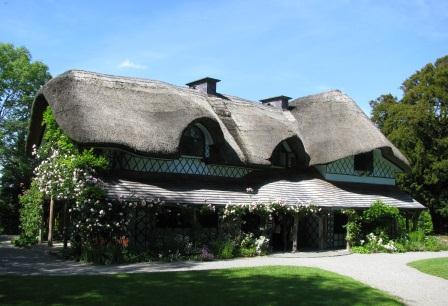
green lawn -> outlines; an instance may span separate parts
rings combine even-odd
[[[417,269],[422,272],[440,277],[447,279],[448,279],[448,257],[444,257],[446,258],[441,258],[427,259],[415,261],[408,264],[408,265]]]
[[[350,278],[316,268],[271,266],[267,267],[203,271],[133,274],[124,274],[105,276],[0,276],[0,305],[148,305],[403,305],[400,301],[380,291],[367,286]]]

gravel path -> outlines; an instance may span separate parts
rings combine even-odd
[[[70,261],[59,260],[48,254],[48,247],[40,246],[30,249],[24,249],[14,248],[6,238],[0,240],[0,274],[43,275],[98,274],[129,273],[200,270],[272,265],[287,265],[316,267],[349,276],[371,286],[390,293],[401,298],[407,305],[448,305],[448,280],[425,274],[406,265],[406,263],[420,259],[440,257],[448,257],[448,252],[412,252],[401,254],[371,254],[367,255],[353,254],[342,256],[335,256],[342,253],[327,253],[334,256],[321,257],[319,253],[309,253],[304,257],[303,253],[295,256],[288,254],[277,254],[270,256],[229,260],[223,261],[202,262],[142,263],[128,265],[96,266]]]

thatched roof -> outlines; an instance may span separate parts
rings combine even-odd
[[[52,107],[58,124],[70,138],[81,144],[112,147],[119,147],[144,154],[155,156],[178,156],[180,139],[185,128],[193,122],[200,122],[212,131],[217,141],[222,143],[226,153],[224,162],[260,166],[269,166],[271,156],[276,146],[284,140],[289,140],[304,166],[325,163],[354,154],[381,148],[388,158],[405,169],[408,161],[376,128],[349,97],[336,91],[294,100],[291,111],[283,110],[227,95],[208,95],[196,90],[151,80],[112,76],[82,71],[73,70],[65,73],[49,81],[39,92],[33,105],[31,125],[28,140],[28,151],[33,144],[39,144],[42,133],[42,112],[48,104]]]
[[[298,131],[305,136],[302,140],[306,150],[311,157],[310,164],[324,164],[349,156],[370,151],[374,149],[381,149],[383,156],[403,169],[408,169],[409,163],[406,158],[380,131],[370,120],[352,99],[345,94],[338,90],[334,90],[326,92],[296,99],[290,102],[291,113],[296,120],[296,126]]]

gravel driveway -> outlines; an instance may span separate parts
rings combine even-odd
[[[334,256],[323,257],[315,256],[303,257],[303,253],[295,256],[288,254],[277,254],[263,257],[238,259],[222,261],[202,262],[144,263],[125,265],[103,266],[96,266],[69,261],[60,260],[48,254],[48,247],[40,246],[29,249],[14,248],[4,236],[0,241],[0,274],[41,275],[98,274],[130,273],[218,269],[238,267],[273,265],[290,265],[316,267],[349,276],[371,286],[390,293],[401,298],[407,305],[448,305],[448,280],[425,274],[406,265],[406,263],[420,259],[440,257],[448,257],[448,252],[412,252],[400,254],[371,254],[367,255],[353,254],[342,256]],[[332,255],[337,255],[341,253],[328,253]]]

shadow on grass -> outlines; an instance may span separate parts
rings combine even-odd
[[[229,305],[402,305],[399,301],[379,291],[347,277],[315,268],[297,267],[269,267],[200,271],[135,274],[122,274],[106,276],[0,276],[0,305],[52,305],[56,304],[69,305]]]

